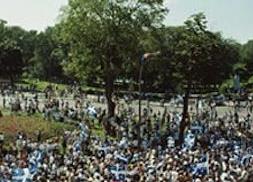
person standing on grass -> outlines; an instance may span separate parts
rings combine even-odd
[[[62,143],[63,152],[65,155],[67,146],[68,137],[66,133],[64,133]]]
[[[1,131],[0,133],[0,149],[1,149],[4,143],[4,135]]]
[[[4,93],[3,96],[3,108],[6,108],[6,98]]]
[[[39,130],[37,136],[37,142],[40,143],[42,138],[42,134],[41,130]]]

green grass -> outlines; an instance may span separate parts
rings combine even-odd
[[[96,92],[103,92],[106,90],[103,88],[101,88],[89,86],[84,85],[80,87],[82,88],[82,89],[86,91],[88,90]]]
[[[93,135],[97,136],[101,138],[105,138],[105,134],[104,129],[100,126],[98,122],[96,121],[94,125],[94,128],[92,130],[92,135]]]
[[[3,108],[1,107],[0,109],[2,113],[4,116],[12,114],[11,113],[11,111],[9,109]]]
[[[57,86],[59,90],[65,90],[68,86],[69,85],[55,83],[46,81],[42,81],[37,79],[22,79],[22,82],[24,83],[20,84],[25,86],[29,85],[33,85],[32,84],[36,86],[36,89],[40,91],[44,91],[46,87],[50,85],[53,86],[54,89],[56,85]],[[102,88],[93,87],[84,85],[82,85],[81,88],[86,91],[90,91],[99,92],[104,92],[104,89]]]
[[[63,84],[54,83],[46,81],[42,81],[37,79],[23,79],[21,80],[25,83],[22,85],[30,85],[32,84],[36,86],[36,90],[37,88],[40,92],[41,91],[45,90],[46,87],[50,85],[54,87],[53,88],[57,86],[59,90],[63,90],[66,89],[67,85]]]
[[[14,115],[7,115],[0,118],[0,132],[4,133],[5,136],[7,141],[14,141],[17,134],[19,132],[25,133],[30,139],[36,139],[37,134],[40,129],[42,133],[42,140],[45,140],[52,137],[61,136],[65,130],[69,130],[72,131],[76,128],[72,125],[64,123],[54,122],[47,121],[42,118],[43,117],[38,115],[32,116],[28,116],[22,115],[18,116]]]
[[[9,111],[11,110],[0,108],[4,116],[0,118],[0,132],[4,133],[7,143],[9,142],[7,141],[15,141],[15,138],[19,131],[20,132],[25,133],[30,139],[35,140],[37,139],[37,135],[39,130],[41,130],[42,134],[42,140],[45,140],[53,137],[62,136],[65,130],[72,131],[79,128],[74,125],[75,124],[57,122],[55,121],[50,121],[44,120],[44,119],[41,114],[37,113],[28,117],[26,113],[18,113],[14,114]],[[90,122],[94,122],[94,124],[91,131],[93,136],[97,136],[101,138],[105,138],[106,135],[104,130],[102,126],[99,124],[97,120],[93,121]],[[112,139],[114,138],[107,136]]]

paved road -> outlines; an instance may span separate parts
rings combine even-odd
[[[163,113],[165,108],[166,107],[168,111],[177,111],[181,112],[182,110],[182,106],[176,107],[173,105],[168,104],[170,103],[165,103],[163,107],[160,102],[150,102],[149,104],[155,113],[156,112],[161,111],[159,112]],[[106,109],[106,103],[101,103],[97,102],[97,96],[93,95],[88,95],[86,99],[84,99],[85,104],[87,101],[91,102],[96,108],[101,107],[102,109]],[[223,115],[227,112],[234,112],[234,110],[232,106],[223,106],[221,107],[217,107],[218,116],[222,116]],[[119,102],[123,107],[127,107],[131,106],[135,111],[137,114],[138,108],[138,100],[133,101],[131,104],[131,105],[126,104],[124,100],[120,98]],[[63,100],[69,102],[70,107],[73,107],[75,102],[73,98],[73,95],[69,95],[68,97],[64,97]],[[40,109],[42,109],[44,104],[46,101],[44,94],[39,94],[39,98],[40,106],[39,104]],[[194,100],[191,100],[189,109],[193,112],[195,112]],[[142,108],[144,108],[148,106],[148,102],[147,100],[143,100],[142,103]],[[246,112],[247,113],[245,108],[242,108],[240,114],[240,116],[246,116]],[[0,94],[0,107],[4,106],[3,105],[3,98]],[[27,98],[32,98],[33,96],[33,94],[29,93],[25,93],[25,96],[29,97]],[[117,106],[116,111],[116,113],[119,109]]]
[[[160,102],[149,102],[150,109],[151,107],[155,113],[156,112],[160,111],[162,113],[163,113],[166,106],[167,110],[167,111],[171,112],[175,111],[182,112],[182,106],[176,107],[175,106],[168,103],[165,103],[163,107]],[[106,103],[101,103],[97,102],[97,96],[93,95],[87,95],[87,97],[84,101],[85,103],[90,102],[97,108],[107,109],[106,108]],[[217,107],[218,116],[222,116],[223,115],[227,112],[234,112],[234,110],[232,106],[223,106],[221,107]],[[120,105],[124,106],[125,107],[132,107],[137,114],[138,112],[138,100],[133,101],[130,105],[126,104],[126,102],[122,99],[119,100]],[[44,104],[46,101],[45,96],[43,93],[39,93],[39,101],[40,103],[39,108],[42,109]],[[69,102],[70,107],[74,107],[75,100],[73,99],[73,95],[68,95],[68,97],[62,99],[65,101]],[[192,112],[195,112],[195,107],[194,100],[190,100],[189,110]],[[148,100],[143,100],[142,103],[142,108],[147,108],[148,104]],[[246,116],[246,112],[247,113],[245,108],[241,108],[240,115],[241,116]],[[26,97],[31,98],[33,97],[33,93],[24,93]],[[0,94],[0,107],[3,107],[3,98]],[[117,112],[119,111],[118,104],[115,111]]]

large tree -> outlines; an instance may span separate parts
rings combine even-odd
[[[20,78],[21,74],[24,73],[22,76],[41,79],[51,81],[58,81],[65,80],[67,77],[64,75],[61,63],[64,61],[67,55],[67,50],[68,48],[66,44],[60,44],[60,39],[58,36],[58,30],[57,26],[52,27],[48,27],[45,31],[38,33],[35,31],[27,31],[18,26],[7,26],[7,22],[3,20],[0,20],[0,61],[1,77],[11,77],[12,81],[15,77]]]
[[[29,75],[38,78],[49,81],[57,82],[65,79],[65,77],[63,73],[62,64],[61,66],[62,63],[65,59],[67,55],[66,47],[65,45],[60,43],[57,36],[57,27],[49,27],[43,32],[41,32],[35,36],[35,44],[33,50],[33,56],[28,60],[27,69]],[[26,50],[26,46],[25,49],[23,50]]]
[[[189,123],[187,122],[188,114],[188,100],[192,89],[194,85],[214,85],[219,84],[226,78],[228,78],[232,71],[233,65],[238,59],[238,51],[233,49],[233,45],[228,41],[222,38],[220,34],[211,32],[207,28],[205,16],[201,13],[192,16],[186,21],[184,26],[176,28],[169,36],[165,37],[161,43],[161,49],[164,55],[167,59],[168,64],[173,68],[175,80],[178,80],[178,87],[184,89],[184,102],[182,119],[179,130],[179,144],[183,143],[184,134],[186,127]],[[167,41],[167,47],[165,46]]]
[[[7,21],[0,20],[0,78],[3,78],[8,79],[12,82],[20,76],[22,72],[23,66],[23,61],[20,47],[18,46],[17,42],[11,35],[12,32],[9,27],[6,26]]]
[[[114,82],[118,75],[123,71],[122,69],[123,65],[130,64],[137,65],[143,51],[142,49],[141,40],[145,38],[145,32],[153,28],[158,28],[164,17],[166,11],[163,7],[163,0],[85,0],[70,0],[68,5],[63,12],[61,24],[62,26],[62,36],[64,39],[70,46],[69,60],[65,65],[65,70],[69,73],[82,80],[84,80],[90,75],[96,75],[104,80],[105,84],[106,97],[108,106],[108,116],[110,117],[114,116],[115,104],[112,99],[114,88]]]
[[[241,70],[240,74],[241,80],[245,81],[251,86],[253,82],[253,78],[252,74],[253,70],[253,40],[251,40],[246,43],[247,44],[242,45],[240,50],[241,60],[237,65],[240,68],[237,68],[237,70]]]

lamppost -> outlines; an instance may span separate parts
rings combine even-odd
[[[152,57],[156,56],[160,54],[159,50],[158,52],[150,53],[146,53],[142,55],[140,62],[139,76],[138,80],[138,84],[139,100],[139,104],[138,102],[139,108],[139,120],[137,129],[138,129],[137,133],[138,137],[138,146],[140,146],[141,142],[141,133],[140,129],[142,118],[142,109],[141,105],[142,97],[142,78],[144,66],[145,62],[151,57]]]

